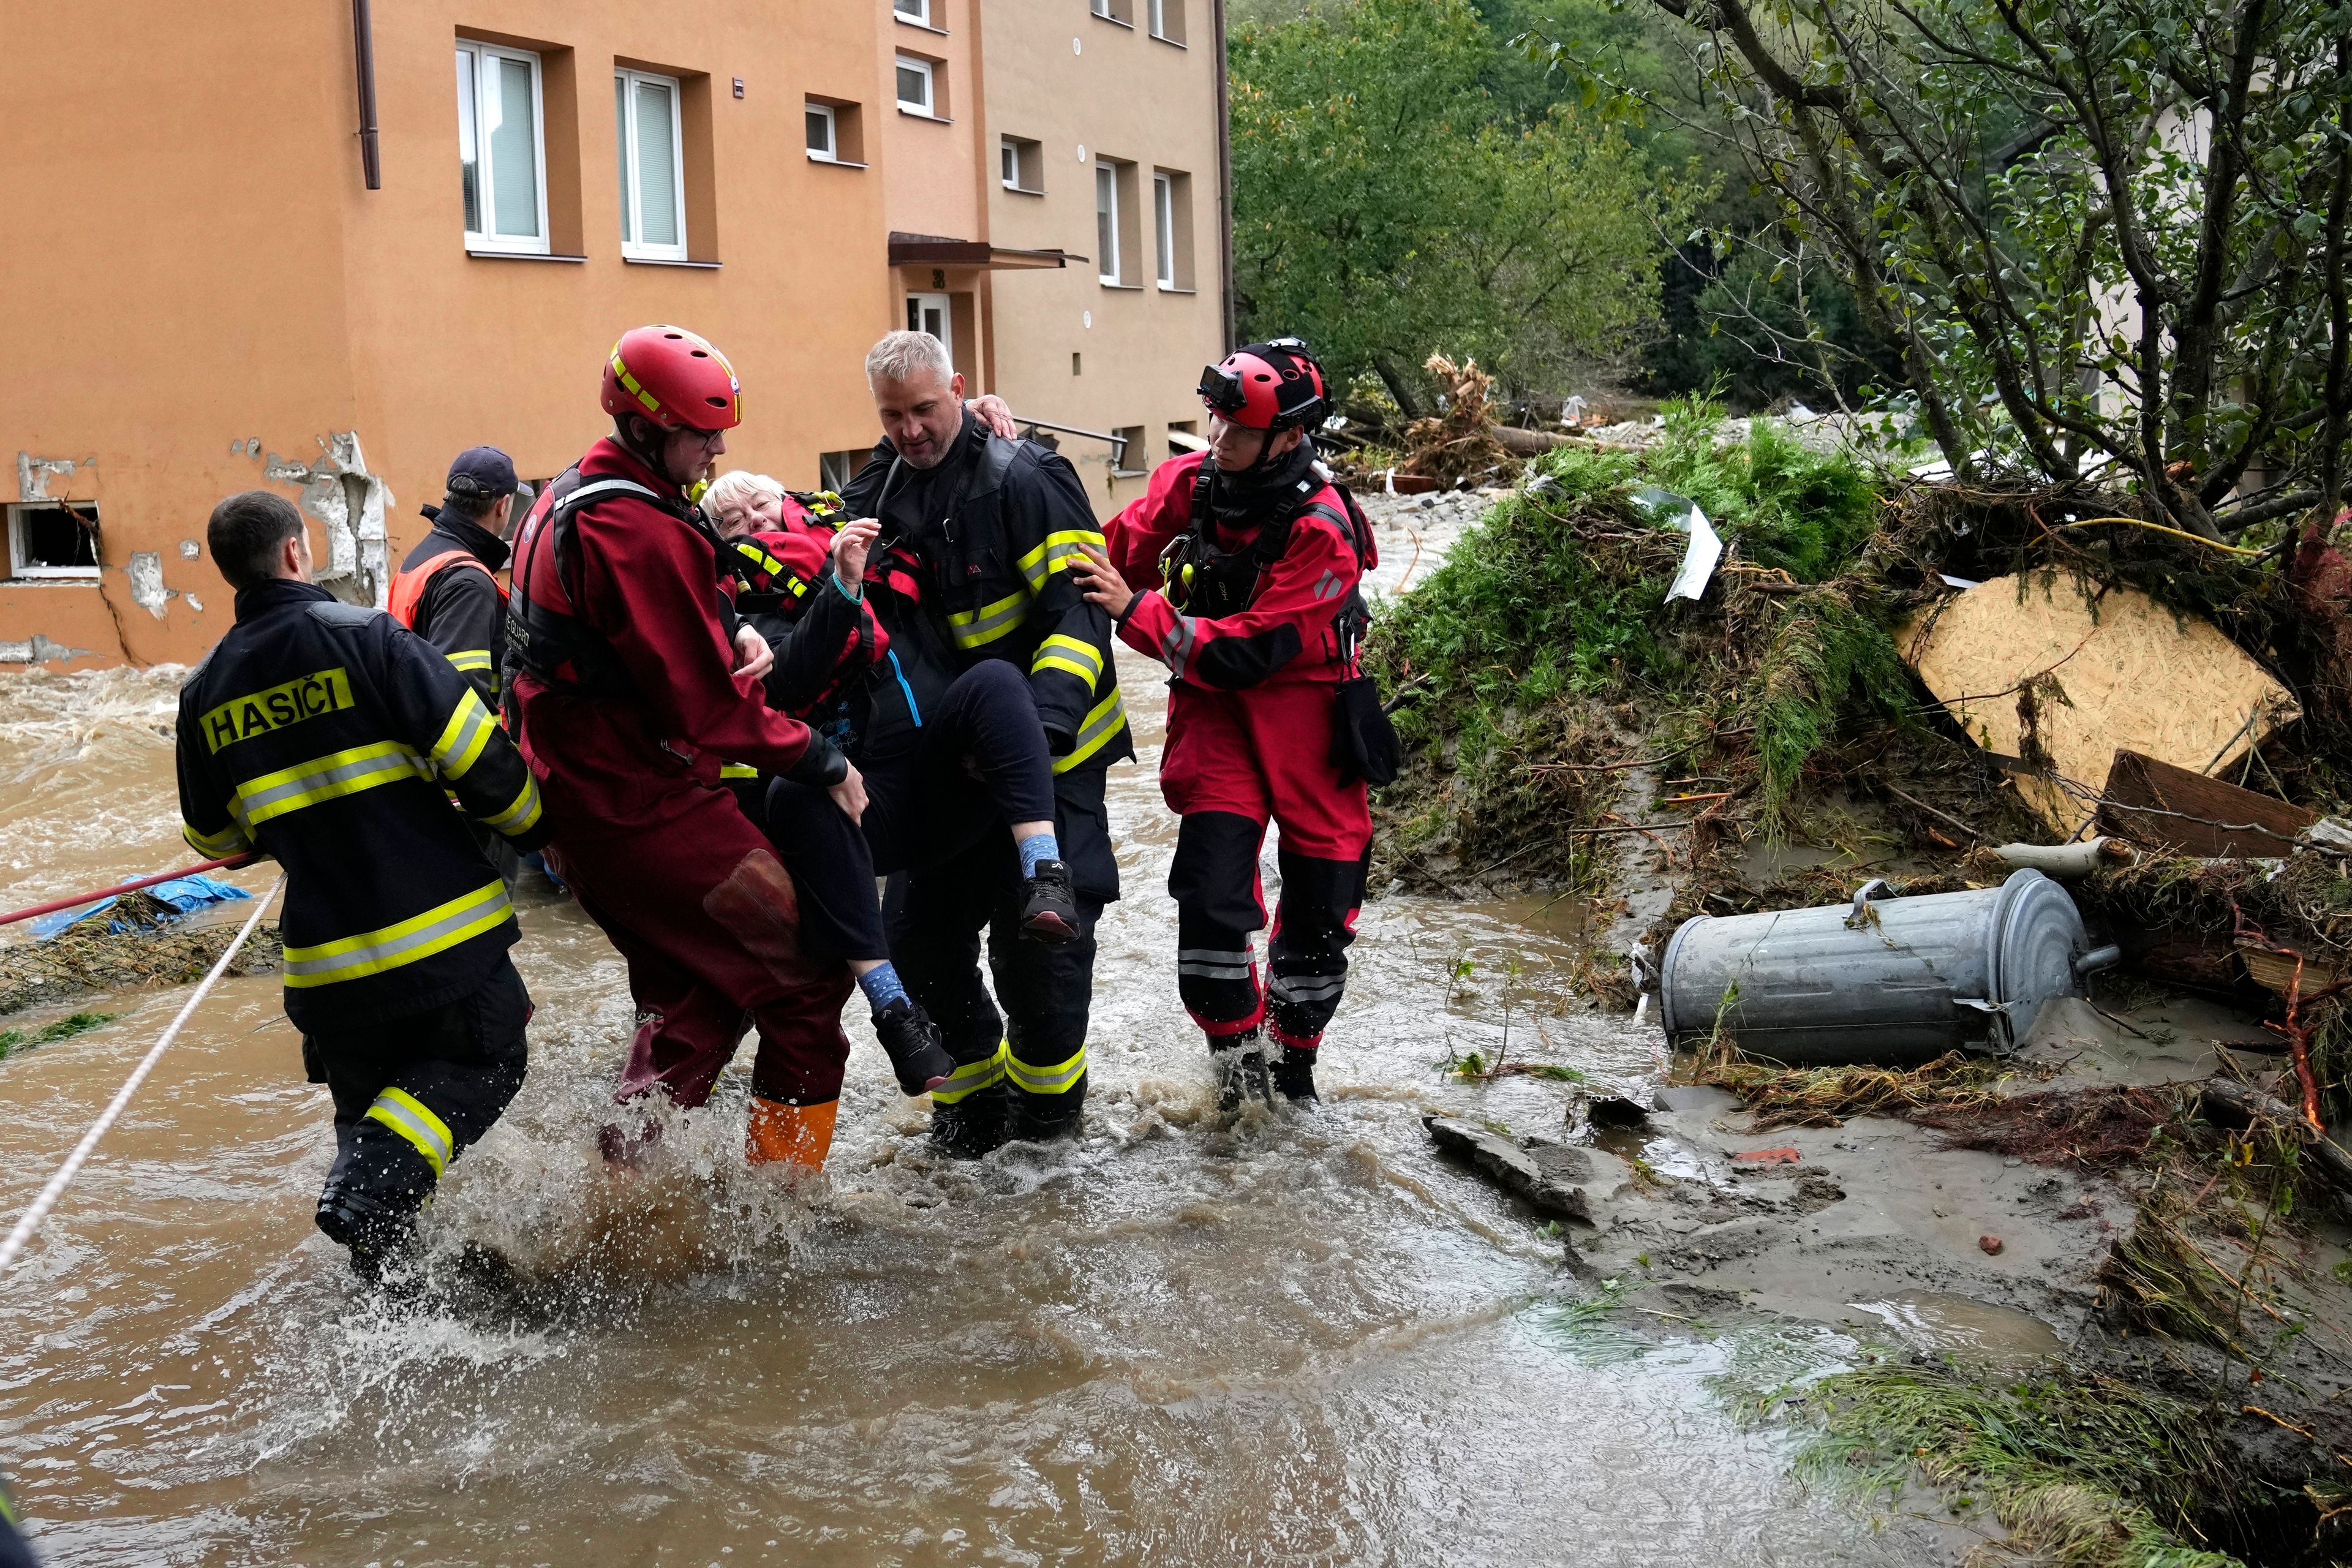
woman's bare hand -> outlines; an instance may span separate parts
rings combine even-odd
[[[841,524],[831,547],[834,571],[843,584],[854,589],[864,578],[873,543],[878,535],[880,525],[878,520],[862,517]]]

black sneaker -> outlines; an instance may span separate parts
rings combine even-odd
[[[1279,1060],[1271,1067],[1271,1079],[1274,1089],[1294,1103],[1319,1102],[1313,1077],[1317,1050],[1304,1049],[1284,1044]]]
[[[1219,1079],[1219,1112],[1228,1114],[1238,1111],[1245,1101],[1253,1100],[1271,1104],[1267,1068],[1256,1034],[1239,1036],[1232,1046],[1212,1051]]]
[[[878,1039],[892,1063],[902,1092],[912,1098],[946,1083],[955,1066],[945,1049],[940,1030],[922,1009],[908,998],[899,997],[871,1016]]]
[[[1066,866],[1056,859],[1039,862],[1034,875],[1025,879],[1025,899],[1021,925],[1024,935],[1049,945],[1064,945],[1077,939],[1081,933],[1077,902]]]

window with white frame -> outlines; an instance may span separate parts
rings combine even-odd
[[[1148,0],[1149,30],[1151,36],[1164,41],[1180,44],[1185,42],[1185,0]]]
[[[679,84],[676,79],[621,68],[615,72],[615,109],[622,226],[622,250],[624,257],[651,260],[683,260],[688,258]]]
[[[936,116],[935,68],[933,61],[901,54],[896,57],[896,89],[899,108],[909,112],[928,116]]]
[[[1099,279],[1107,285],[1120,282],[1121,271],[1118,251],[1119,229],[1118,175],[1116,165],[1108,161],[1098,161],[1096,165],[1098,268]]]
[[[1042,194],[1045,187],[1043,174],[1044,159],[1042,144],[1034,140],[1006,136],[1001,140],[1001,176],[1004,188],[1025,194]]]
[[[1162,172],[1154,174],[1153,181],[1155,233],[1157,251],[1157,283],[1162,289],[1173,289],[1177,285],[1174,179],[1170,174]]]
[[[456,60],[465,242],[468,249],[546,254],[550,251],[546,206],[541,60],[538,55],[467,40],[457,44]]]
[[[97,502],[54,502],[10,504],[7,508],[10,577],[25,581],[98,581],[101,574],[97,551],[99,518]]]
[[[814,160],[823,162],[839,162],[838,131],[836,111],[832,105],[809,100],[804,106],[807,155]]]
[[[932,0],[894,0],[894,13],[898,17],[920,26],[932,26]]]

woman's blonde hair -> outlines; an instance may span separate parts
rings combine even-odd
[[[743,470],[730,470],[713,480],[701,500],[702,509],[714,524],[720,522],[722,503],[747,506],[756,493],[782,498],[786,492],[785,487],[772,476]]]

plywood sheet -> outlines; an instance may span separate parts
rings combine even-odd
[[[2276,726],[2297,716],[2291,695],[2209,622],[2181,617],[2136,590],[2116,586],[2091,599],[2070,575],[2045,573],[1986,581],[1916,618],[1902,637],[1906,659],[1975,742],[2000,757],[2021,760],[2032,771],[2014,775],[2023,798],[2063,833],[2071,835],[2088,824],[2117,750],[2135,751],[2205,775],[2223,771]]]

